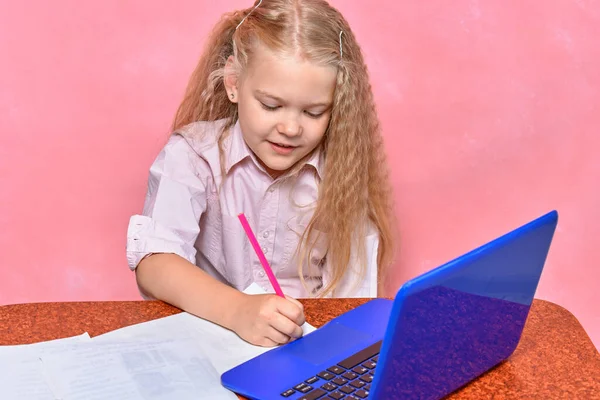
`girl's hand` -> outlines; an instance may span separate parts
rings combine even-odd
[[[265,347],[271,347],[289,342],[302,336],[303,332],[301,326],[305,321],[303,307],[301,303],[294,299],[289,297],[285,299],[273,294],[249,295],[245,294],[232,316],[232,330],[249,343]]]

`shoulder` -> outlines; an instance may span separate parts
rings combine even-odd
[[[200,156],[207,154],[209,154],[216,149],[218,145],[218,141],[226,122],[225,120],[219,120],[215,121],[197,121],[184,126],[176,130],[172,135],[171,140],[177,142],[184,140],[186,145],[194,152]]]
[[[173,132],[155,159],[150,169],[151,174],[156,177],[168,177],[177,181],[191,183],[199,178],[203,180],[212,173],[214,161],[213,149],[218,152],[216,144],[222,125],[218,122],[195,122]]]
[[[211,175],[215,172],[220,170],[220,164],[218,144],[218,140],[224,126],[224,121],[219,121],[209,122],[201,121],[192,123],[178,129],[173,132],[157,157],[152,167],[153,171],[166,175],[192,174],[206,176]]]

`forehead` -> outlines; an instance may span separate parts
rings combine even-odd
[[[293,55],[283,54],[274,52],[262,45],[255,45],[244,75],[243,81],[253,90],[261,90],[286,100],[310,102],[317,100],[331,102],[335,88],[337,73],[337,67],[320,65]]]

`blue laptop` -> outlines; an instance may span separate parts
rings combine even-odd
[[[439,399],[454,391],[508,358],[517,347],[543,269],[558,219],[557,211],[552,211],[460,257],[405,283],[398,291],[394,300],[377,298],[339,316],[315,331],[295,341],[268,351],[221,374],[222,386],[250,399],[270,400],[359,399]]]

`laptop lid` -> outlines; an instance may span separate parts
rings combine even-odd
[[[559,217],[555,210],[521,227],[404,284],[397,293],[382,346],[369,398],[380,399],[438,399],[459,388],[508,358],[514,351],[520,339],[540,278]]]

